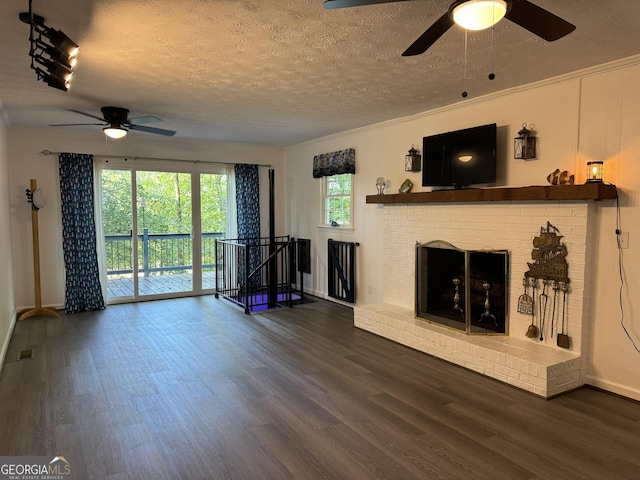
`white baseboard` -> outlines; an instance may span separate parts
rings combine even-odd
[[[325,300],[340,304],[346,306],[351,307],[355,307],[355,302],[354,304],[342,301],[335,298],[331,297],[325,292],[304,288],[304,292],[307,294],[324,299]]]
[[[17,309],[13,314],[11,318],[11,322],[6,335],[2,343],[2,348],[0,351],[0,379],[2,376],[2,374],[4,363],[8,349],[15,325],[18,314]]]
[[[640,389],[633,388],[600,378],[588,375],[585,377],[585,383],[594,387],[619,395],[629,398],[633,400],[640,401]]]
[[[50,305],[42,305],[42,307],[57,310],[64,310],[65,306],[64,304],[52,304]],[[15,317],[19,316],[19,313],[22,312],[36,308],[34,304],[29,306],[25,306],[19,307],[15,311],[18,312]]]

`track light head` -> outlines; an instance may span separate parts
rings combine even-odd
[[[56,48],[61,52],[71,58],[77,57],[79,46],[65,34],[62,31],[53,29],[53,28],[46,27],[43,34],[51,41],[52,45]]]
[[[38,68],[38,79],[41,80],[49,86],[66,92],[69,88],[69,82],[65,80],[44,72]]]
[[[62,52],[56,48],[46,43],[39,39],[35,39],[34,42],[34,46],[50,57],[52,61],[56,62],[70,69],[74,68],[77,62],[77,56],[71,57]]]
[[[54,61],[72,70],[76,65],[77,61],[77,56],[70,57],[56,49],[51,49],[54,51],[50,54],[50,58]]]
[[[47,58],[43,57],[40,55],[34,55],[33,59],[45,67],[50,75],[60,79],[65,82],[69,82],[73,74],[72,69],[64,65]]]

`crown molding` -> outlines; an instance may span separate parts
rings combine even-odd
[[[414,120],[428,117],[455,110],[460,108],[483,103],[514,94],[573,80],[581,80],[588,77],[640,64],[640,54],[616,60],[595,66],[571,72],[532,83],[506,89],[470,99],[461,101],[448,105],[412,115],[393,119],[318,138],[287,147],[285,147],[285,152],[293,149],[312,145],[329,140],[334,140],[380,127],[393,126]]]

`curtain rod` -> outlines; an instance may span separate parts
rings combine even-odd
[[[196,164],[206,164],[229,165],[235,165],[239,163],[213,161],[212,162],[199,160],[177,159],[169,158],[147,157],[134,156],[112,155],[93,155],[101,158],[112,159],[137,160],[166,161],[177,162],[186,162]],[[48,150],[44,150],[39,153],[47,156],[50,155],[58,155],[63,152],[53,152]],[[271,164],[251,164],[260,167],[273,168]]]

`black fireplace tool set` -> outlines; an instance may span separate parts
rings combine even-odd
[[[567,309],[567,294],[569,290],[568,265],[566,260],[567,252],[566,245],[561,242],[562,237],[556,227],[547,222],[547,227],[541,227],[539,236],[535,237],[533,241],[532,262],[528,263],[529,269],[523,279],[524,293],[518,298],[518,312],[531,316],[531,322],[525,334],[528,338],[538,338],[542,342],[547,329],[547,318],[550,322],[550,334],[552,339],[555,333],[557,346],[564,348],[570,348],[570,338],[565,332],[565,317]],[[535,304],[536,292],[539,288],[539,281],[541,281],[541,291],[537,299],[538,304],[539,326],[535,325]],[[556,316],[559,303],[559,292],[562,292],[562,302],[560,314]],[[549,289],[553,292],[553,298],[549,309],[550,298],[548,293]],[[528,288],[532,288],[533,296],[528,295]]]
[[[518,304],[518,312],[524,314],[531,316],[531,323],[528,328],[525,335],[529,338],[539,338],[540,341],[544,341],[544,336],[548,326],[546,321],[550,319],[550,338],[556,337],[557,346],[564,348],[570,348],[570,341],[569,337],[565,332],[565,322],[567,306],[567,295],[569,288],[567,283],[544,279],[542,279],[542,290],[537,301],[539,324],[539,328],[535,323],[535,293],[538,288],[538,279],[524,277],[523,282],[525,289],[524,294],[519,297]],[[547,293],[549,286],[553,292],[553,297],[551,301]],[[533,292],[533,296],[528,295],[528,287],[532,288]],[[559,292],[563,293],[561,306],[559,300]],[[558,307],[560,307],[560,311],[558,314]]]

